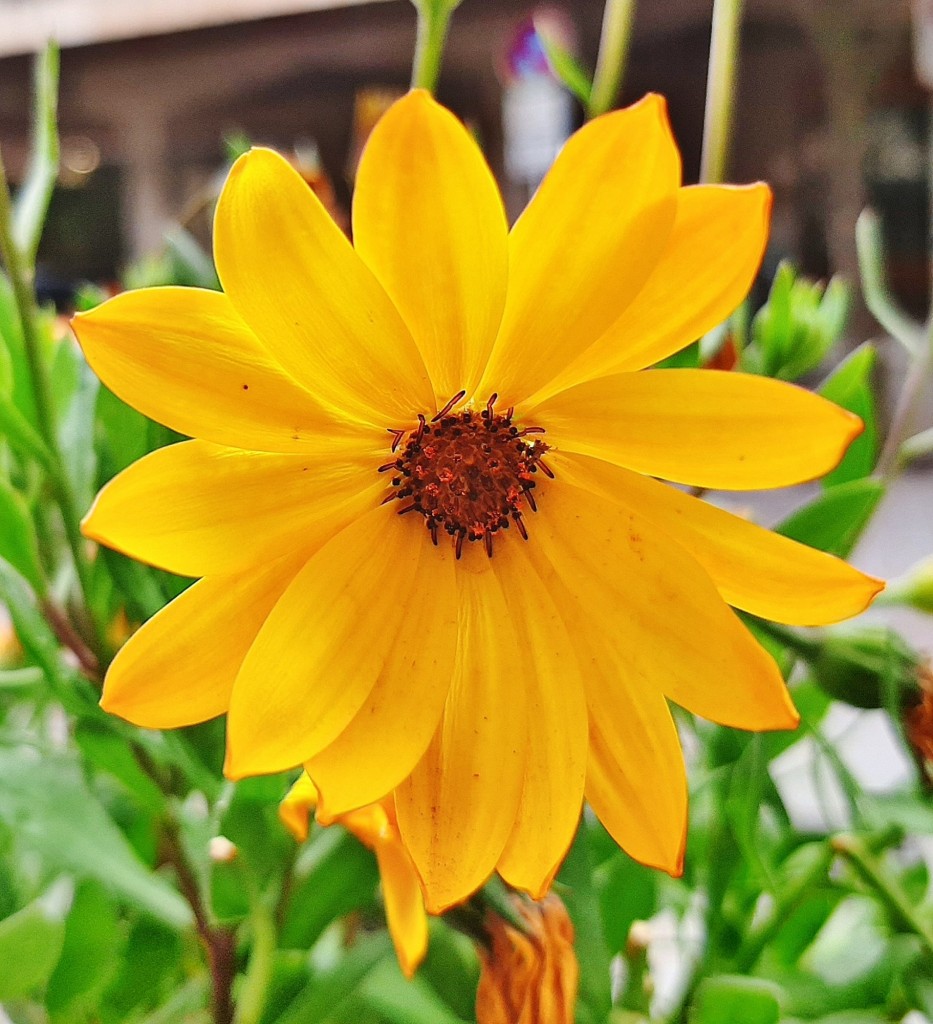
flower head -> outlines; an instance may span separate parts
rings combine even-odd
[[[393,795],[399,827],[434,912],[465,898],[496,868],[514,887],[543,894],[572,839],[585,795],[611,834],[637,859],[676,873],[681,867],[686,819],[685,770],[667,699],[723,724],[752,729],[791,728],[798,720],[777,667],[728,605],[785,623],[822,624],[861,612],[880,585],[837,559],[782,538],[659,482],[741,490],[792,484],[829,471],[861,428],[860,420],[808,391],[761,377],[691,369],[641,371],[721,322],[748,290],[764,248],[771,195],[766,186],[684,188],[663,101],[655,96],[591,122],[572,137],[511,233],[493,177],[463,125],[422,91],[396,102],[374,130],[361,160],[354,199],[352,247],[288,163],[269,150],[252,150],[233,165],[215,214],[215,258],[224,293],[172,288],[125,293],[75,321],[87,358],[107,385],[142,412],[197,438],[150,454],[104,487],[84,524],[86,535],[152,564],[201,579],[142,628],[119,653],[105,683],[104,707],[149,728],[178,726],[228,713],[227,773],[233,778],[305,764],[330,818]]]
[[[418,875],[399,834],[392,799],[385,799],[377,803],[342,814],[331,820],[323,819],[318,812],[318,820],[324,825],[341,824],[375,853],[382,884],[387,923],[401,969],[410,979],[426,954],[428,939],[427,917]],[[279,809],[280,818],[300,843],[308,837],[310,812],[319,806],[318,791],[306,773],[302,773],[281,803]]]

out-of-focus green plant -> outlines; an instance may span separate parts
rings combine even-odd
[[[233,784],[222,780],[223,729],[219,722],[158,734],[136,729],[97,709],[101,671],[123,636],[182,590],[188,582],[103,550],[93,558],[76,531],[77,513],[115,472],[175,438],[97,385],[72,342],[32,294],[34,256],[56,171],[56,51],[51,48],[37,64],[36,149],[14,210],[0,207],[4,275],[0,275],[0,596],[14,629],[0,631],[0,1005],[14,1024],[156,1024],[183,1021],[193,1024],[462,1024],[473,1020],[484,913],[510,913],[501,882],[432,924],[427,958],[412,983],[401,977],[384,925],[375,857],[339,827],[315,829],[298,847],[278,821],[277,807],[293,779],[285,774]],[[554,886],[573,919],[580,970],[578,1024],[883,1024],[918,1012],[933,1020],[933,911],[928,864],[911,853],[912,838],[933,836],[933,811],[918,774],[891,795],[866,794],[822,728],[833,699],[890,713],[900,740],[903,705],[917,702],[921,657],[891,632],[796,631],[749,619],[786,672],[803,722],[800,734],[749,735],[683,717],[678,723],[692,741],[692,811],[685,875],[675,880],[632,861],[588,813]],[[898,335],[913,360],[897,417],[886,435],[876,419],[873,346],[861,345],[820,384],[821,392],[864,418],[865,431],[817,493],[778,526],[784,534],[840,556],[849,556],[910,453],[922,450],[923,434],[909,437],[909,412],[929,380],[929,334],[898,311],[884,288],[880,244],[871,219],[859,225],[865,293],[882,326]],[[815,371],[840,341],[850,297],[839,281],[820,288],[783,267],[747,338],[742,314],[678,358],[693,366],[733,349],[745,369],[790,380]],[[803,741],[820,752],[819,781],[839,787],[844,810],[827,808],[823,824],[801,823],[781,783],[781,755]],[[211,259],[181,230],[171,233],[162,254],[133,269],[125,283],[217,285]],[[433,88],[453,4],[424,1],[416,83]],[[734,83],[721,65],[736,50],[738,4],[716,21],[722,35],[710,79],[724,87],[708,108],[722,121]],[[602,66],[618,88],[625,62],[624,33],[605,34]],[[550,50],[550,60],[588,105],[592,95],[586,73]],[[926,570],[917,570],[897,591],[905,602],[929,610]],[[677,984],[664,986],[658,964],[665,951]],[[729,124],[723,124],[714,164],[723,165]],[[611,4],[609,18],[631,17],[631,4]],[[90,287],[78,299],[85,309],[104,297]]]
[[[742,352],[741,366],[745,370],[791,381],[796,380],[818,367],[841,339],[845,329],[851,304],[851,287],[842,278],[833,277],[826,286],[798,276],[791,264],[783,261],[778,267],[767,301],[752,319],[749,345]]]

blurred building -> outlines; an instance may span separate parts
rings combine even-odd
[[[63,46],[61,113],[64,169],[43,254],[46,267],[64,277],[108,277],[126,261],[159,246],[166,226],[183,217],[197,230],[200,200],[225,161],[224,137],[233,135],[298,153],[328,174],[338,204],[345,206],[367,98],[407,87],[414,38],[414,10],[403,0],[0,0],[0,144],[14,180],[24,163],[28,139],[30,54],[54,34]],[[908,0],[746,0],[737,121],[731,176],[736,182],[767,178],[777,191],[771,258],[793,254],[811,274],[854,269],[853,220],[868,197],[884,210],[896,289],[914,310],[925,309],[927,289],[927,115],[930,98],[913,73]],[[503,159],[502,96],[508,50],[525,18],[544,7],[561,12],[582,63],[593,65],[602,14],[602,0],[465,0],[454,17],[439,96],[474,127],[516,213],[526,195],[519,182],[509,182]],[[712,0],[640,0],[624,101],[654,89],[667,95],[688,178],[697,176]]]

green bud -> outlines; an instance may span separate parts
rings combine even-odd
[[[831,697],[860,708],[875,709],[888,707],[892,698],[899,708],[913,706],[920,702],[922,693],[919,680],[922,658],[892,631],[880,628],[867,628],[857,632],[828,634],[810,662],[814,680]]]
[[[933,555],[913,565],[904,576],[888,584],[882,604],[909,606],[928,614],[933,614]]]

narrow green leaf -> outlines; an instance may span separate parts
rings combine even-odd
[[[884,482],[866,478],[848,481],[828,489],[812,502],[793,513],[776,528],[778,533],[839,557],[848,557],[871,518],[886,490]]]
[[[96,879],[112,892],[172,928],[186,927],[191,921],[191,911],[180,895],[136,857],[124,836],[88,789],[78,766],[73,760],[46,752],[41,758],[28,758],[21,749],[0,748],[0,820],[15,832],[17,843],[40,857],[48,870],[72,872],[79,877]]]
[[[563,45],[548,23],[546,18],[535,19],[535,30],[552,71],[562,84],[585,106],[589,105],[592,87],[592,82],[588,73],[581,63]]]
[[[10,397],[0,393],[0,437],[8,442],[13,450],[19,457],[32,459],[48,471],[53,467],[53,459],[41,437],[17,408]]]
[[[35,994],[45,987],[58,961],[62,948],[65,932],[64,918],[71,901],[71,886],[66,882],[59,882],[42,897],[0,922],[0,1001],[20,999]]]
[[[823,478],[823,486],[830,487],[866,477],[873,471],[877,458],[878,440],[877,436],[876,405],[872,389],[872,374],[876,359],[876,350],[869,342],[861,346],[841,363],[830,375],[818,390],[822,396],[859,416],[864,424],[864,430],[852,443],[839,465]]]
[[[4,559],[29,582],[33,589],[40,593],[44,592],[45,587],[34,523],[23,497],[4,479],[0,476],[0,558]]]
[[[293,1001],[275,1024],[307,1024],[312,1021],[323,1024],[331,1018],[363,982],[369,973],[382,961],[394,955],[388,933],[365,935],[335,962],[324,968],[317,970],[307,986]]]
[[[0,392],[3,397],[7,397],[30,426],[35,427],[37,422],[36,411],[19,312],[10,280],[6,275],[0,273],[0,337],[7,352],[12,378],[9,392]],[[2,422],[0,422],[0,432],[5,432]]]
[[[85,882],[78,887],[64,927],[64,941],[59,959],[49,982],[46,997],[46,1006],[53,1022],[71,1019],[76,1015],[91,1016],[96,1006],[97,998],[117,971],[122,940],[114,906],[102,886],[95,882]]]
[[[374,1013],[389,1024],[466,1024],[463,1020],[451,1011],[431,988],[417,976],[411,981],[405,980],[395,960],[387,958],[377,965],[366,977],[360,987],[359,995],[361,1004],[370,1014]]]
[[[557,893],[563,900],[573,923],[575,932],[575,945],[580,966],[579,1003],[581,1018],[594,1024],[605,1020],[611,1007],[610,970],[610,954],[607,948],[599,898],[595,888],[589,840],[590,826],[584,815],[575,839],[559,873]]]
[[[34,82],[34,122],[30,165],[24,182],[16,198],[13,228],[16,243],[29,265],[33,263],[59,169],[59,145],[57,123],[59,67],[59,50],[57,44],[50,42],[36,60]]]

